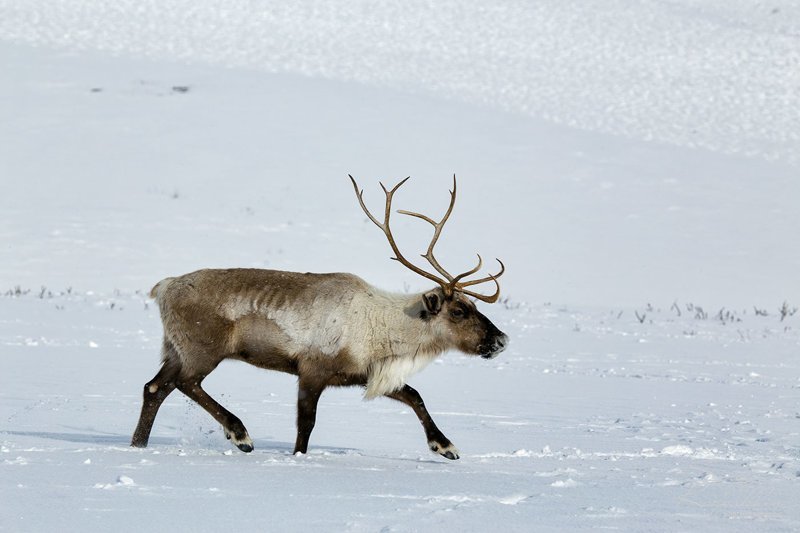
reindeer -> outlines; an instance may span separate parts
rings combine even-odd
[[[350,176],[358,201],[369,219],[385,233],[396,261],[439,286],[421,294],[401,294],[386,292],[349,273],[303,273],[256,269],[205,269],[157,282],[149,295],[158,302],[164,331],[161,369],[144,387],[142,411],[130,445],[145,448],[159,408],[167,396],[176,388],[207,411],[223,428],[226,436],[241,452],[253,451],[253,442],[241,420],[213,399],[200,384],[225,359],[241,360],[255,366],[298,376],[297,431],[294,454],[306,454],[320,396],[328,386],[364,386],[366,400],[383,395],[408,405],[420,419],[431,450],[451,460],[459,459],[459,451],[434,423],[419,393],[405,381],[448,349],[492,359],[505,349],[509,338],[478,310],[470,297],[490,304],[497,301],[501,290],[497,279],[506,270],[499,258],[500,272],[465,282],[483,266],[479,254],[477,266],[454,277],[441,266],[432,252],[457,200],[455,175],[449,208],[438,223],[425,215],[401,210],[397,212],[419,218],[434,226],[434,234],[424,257],[439,275],[434,275],[414,265],[401,254],[389,226],[393,195],[409,178],[389,190],[381,184],[386,200],[382,223],[367,208],[354,177]],[[494,281],[495,293],[487,296],[470,291],[468,287]]]

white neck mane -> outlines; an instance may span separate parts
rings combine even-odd
[[[424,368],[445,350],[445,346],[439,345],[433,340],[437,338],[430,323],[422,320],[419,315],[423,311],[421,294],[410,295],[390,293],[376,290],[370,293],[369,297],[371,305],[366,305],[369,341],[372,352],[368,369],[368,379],[365,398],[370,399],[392,392],[402,387],[410,376]]]

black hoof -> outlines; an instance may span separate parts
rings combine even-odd
[[[459,456],[451,451],[447,451],[442,454],[445,458],[452,460],[458,460]]]
[[[252,445],[244,443],[241,443],[236,445],[238,449],[239,449],[243,452],[248,453],[252,452],[253,450],[254,449]]]

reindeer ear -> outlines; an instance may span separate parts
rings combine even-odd
[[[435,315],[439,313],[442,307],[442,298],[437,290],[433,290],[423,294],[423,304],[427,312],[431,315]]]

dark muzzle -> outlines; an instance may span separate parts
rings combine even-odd
[[[507,347],[509,340],[508,336],[495,328],[496,332],[494,332],[486,338],[479,348],[479,355],[486,359],[491,359],[497,356]]]

